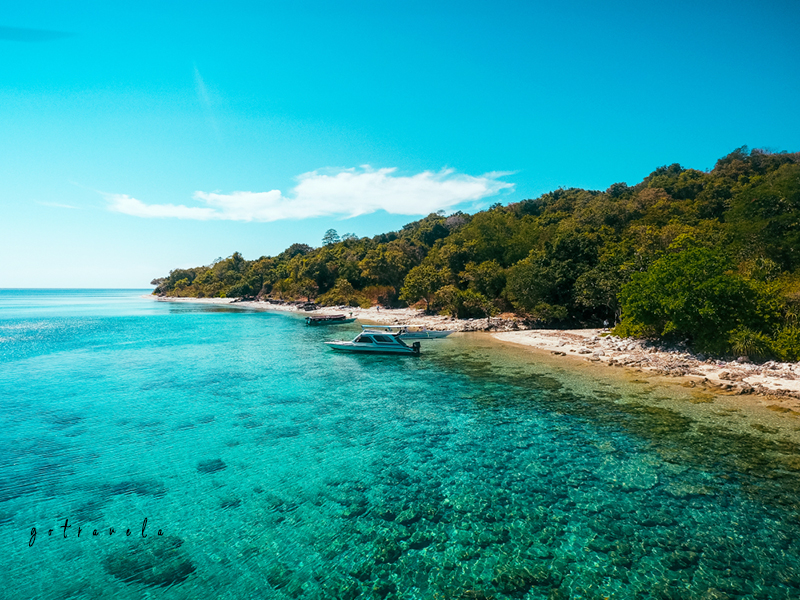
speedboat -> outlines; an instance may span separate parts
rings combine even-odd
[[[410,347],[401,339],[399,332],[369,331],[363,331],[351,341],[335,341],[323,342],[335,350],[359,353],[378,353],[412,355],[419,355],[420,351],[420,342],[414,342]]]
[[[312,315],[305,317],[306,325],[342,324],[351,323],[357,319],[355,318],[348,318],[343,314],[336,314],[332,315]]]
[[[363,332],[372,331],[379,332],[396,333],[400,334],[399,338],[404,340],[427,339],[443,339],[456,331],[454,330],[445,330],[441,331],[429,330],[424,326],[420,328],[412,330],[408,325],[362,325]]]

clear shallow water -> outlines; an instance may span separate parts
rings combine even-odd
[[[347,336],[348,328],[306,328],[298,316],[156,302],[140,298],[141,291],[0,291],[0,541],[9,598],[199,598],[800,598],[800,555],[798,505],[800,454],[794,445],[709,427],[648,403],[646,395],[565,378],[473,337],[424,344],[421,358],[364,357],[332,353],[320,341]],[[146,539],[139,534],[147,517]]]

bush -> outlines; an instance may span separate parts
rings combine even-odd
[[[362,307],[368,308],[373,305],[378,304],[389,306],[393,305],[397,294],[395,288],[391,286],[372,285],[365,287],[362,291],[363,296],[369,304],[365,307],[362,302]]]
[[[539,321],[546,323],[565,321],[569,318],[569,312],[566,306],[550,304],[542,302],[535,305],[530,311],[530,316]]]
[[[739,355],[743,355],[755,359],[764,359],[773,357],[775,354],[773,346],[773,342],[770,337],[760,332],[754,331],[745,327],[739,327],[730,334],[728,341],[733,352]]]
[[[319,303],[325,305],[337,305],[360,306],[366,303],[368,308],[371,304],[368,299],[362,294],[354,289],[351,283],[344,278],[337,280],[333,288],[318,298]]]
[[[621,337],[648,338],[654,338],[658,335],[654,327],[639,323],[635,323],[630,319],[623,319],[620,323],[613,328],[612,333],[617,336]]]
[[[432,307],[436,310],[443,314],[449,315],[453,317],[458,317],[459,309],[461,304],[460,299],[461,291],[455,286],[450,284],[440,288],[435,294],[432,300]]]
[[[458,315],[462,318],[487,318],[496,314],[499,312],[496,306],[485,296],[478,292],[468,289],[460,293],[460,298],[461,308]]]
[[[779,331],[774,344],[774,350],[779,359],[783,361],[792,362],[800,361],[800,329],[796,325],[790,327],[786,327]]]
[[[482,294],[473,290],[461,290],[450,284],[439,289],[432,301],[432,306],[442,313],[458,318],[485,318],[499,313],[497,307],[487,298]]]
[[[678,253],[666,255],[654,262],[646,272],[634,274],[631,281],[622,288],[620,295],[623,318],[619,331],[632,332],[651,332],[659,336],[687,339],[701,350],[718,353],[730,352],[733,338],[740,343],[753,343],[758,348],[754,335],[773,331],[779,319],[779,307],[777,301],[764,284],[748,280],[730,272],[728,261],[715,251],[705,248],[689,248]],[[738,337],[733,335],[735,330],[740,330]]]

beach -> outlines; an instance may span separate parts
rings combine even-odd
[[[743,396],[741,401],[771,406],[774,411],[800,417],[800,364],[769,361],[758,365],[745,357],[727,361],[692,353],[685,348],[667,348],[649,341],[619,338],[602,329],[557,330],[553,329],[525,329],[522,320],[516,318],[458,319],[437,315],[428,315],[410,308],[400,309],[345,307],[320,307],[308,313],[293,303],[275,304],[263,301],[243,301],[233,298],[190,298],[156,297],[158,301],[225,305],[252,310],[270,310],[308,314],[343,314],[369,323],[423,327],[434,330],[453,330],[461,332],[483,332],[500,342],[522,346],[531,351],[548,353],[565,361],[580,361],[593,363],[600,367],[609,367],[673,378],[677,384],[707,390],[715,394]]]

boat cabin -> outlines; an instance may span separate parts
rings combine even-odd
[[[399,332],[374,331],[364,330],[351,341],[329,341],[324,343],[334,349],[349,352],[418,355],[420,351],[420,342],[415,342],[410,346],[405,343],[400,337]]]
[[[353,341],[353,343],[366,344],[402,345],[406,345],[399,339],[399,336],[395,335],[371,332],[361,332]]]

